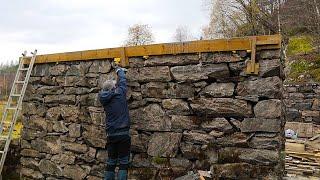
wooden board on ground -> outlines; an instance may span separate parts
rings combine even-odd
[[[291,122],[286,122],[285,128],[286,129],[284,130],[291,129],[298,133],[298,137],[309,138],[313,137],[313,124],[311,123],[307,123]]]
[[[305,144],[296,143],[286,142],[285,145],[285,149],[286,151],[299,152],[305,152]]]

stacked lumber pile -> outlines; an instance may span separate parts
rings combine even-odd
[[[287,122],[286,129],[291,129],[298,133],[298,139],[286,139],[286,146],[285,150],[286,154],[285,163],[285,168],[288,176],[297,175],[309,176],[314,177],[320,177],[320,126],[315,125],[311,123],[307,123]]]

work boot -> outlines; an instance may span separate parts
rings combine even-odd
[[[115,172],[111,171],[105,171],[105,176],[104,180],[115,180]]]
[[[118,175],[118,180],[127,180],[127,170],[119,170]]]

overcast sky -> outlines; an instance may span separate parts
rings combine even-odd
[[[0,63],[10,60],[16,60],[24,50],[32,50],[36,48],[40,54],[82,50],[114,47],[121,46],[126,39],[128,26],[138,23],[149,24],[152,28],[156,43],[168,42],[172,41],[175,30],[179,25],[187,26],[195,38],[200,36],[201,28],[208,23],[208,13],[204,4],[204,0],[27,0],[1,0],[0,13]]]

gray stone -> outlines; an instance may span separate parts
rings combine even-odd
[[[190,114],[190,110],[187,102],[183,100],[179,99],[166,99],[162,101],[162,107],[167,110],[165,111],[169,114],[186,115]]]
[[[173,67],[170,69],[172,73],[175,80],[183,82],[186,81],[195,81],[208,79],[209,77],[217,79],[218,78],[224,78],[229,76],[229,70],[227,65],[225,64],[209,64],[205,65],[195,65],[181,66],[177,66]]]
[[[50,175],[61,176],[62,174],[62,168],[53,162],[45,159],[42,159],[39,164],[39,168],[41,172],[41,173]]]
[[[261,118],[265,118],[269,119],[276,118],[280,118],[282,115],[282,104],[281,100],[273,99],[269,100],[259,101],[255,107],[254,108],[254,113],[256,117]]]
[[[82,169],[80,166],[76,165],[66,165],[68,166],[64,167],[63,172],[63,176],[69,178],[73,179],[78,180],[84,179],[88,174],[87,174],[86,170]]]
[[[269,138],[257,137],[253,137],[250,142],[249,145],[249,147],[259,149],[266,149],[275,150],[279,148],[280,146],[280,141],[281,143],[280,137],[276,138]]]
[[[188,130],[195,129],[199,127],[200,121],[198,117],[194,116],[185,116],[173,115],[171,119],[172,129],[183,130]]]
[[[190,98],[194,96],[194,88],[193,88],[189,85],[185,84],[165,83],[161,83],[151,82],[141,86],[141,89],[143,97],[162,98]]]
[[[229,97],[233,96],[235,85],[236,84],[230,83],[213,83],[203,89],[200,93],[202,95],[208,96],[211,97]]]
[[[280,132],[281,124],[281,120],[279,119],[273,119],[255,118],[246,118],[242,121],[241,128],[241,132]]]
[[[99,162],[105,163],[108,157],[108,151],[106,150],[98,150],[97,153],[96,157]]]
[[[215,142],[216,145],[220,147],[248,147],[248,142],[249,138],[246,134],[238,132],[231,134],[227,136],[218,137],[216,141]]]
[[[148,145],[148,155],[155,157],[175,157],[177,153],[180,143],[182,135],[181,133],[156,133],[152,135]]]
[[[90,93],[92,89],[87,88],[83,87],[76,87],[78,88],[71,87],[67,87],[63,89],[65,89],[64,95],[65,94],[69,95],[73,94],[78,95],[86,94]]]
[[[40,153],[38,153],[40,152],[32,149],[23,149],[20,154],[23,156],[28,157],[37,158],[41,157]]]
[[[53,130],[56,132],[58,132],[65,133],[69,131],[69,130],[63,121],[55,121],[53,126]]]
[[[194,112],[201,113],[201,114],[218,116],[229,117],[235,116],[242,117],[250,117],[252,114],[251,105],[247,102],[243,100],[234,99],[228,98],[199,98],[201,99],[194,100],[192,101],[191,106]]]
[[[262,59],[279,59],[280,57],[280,50],[262,50],[258,53],[258,57]]]
[[[73,153],[69,152],[65,152],[65,153],[52,156],[51,161],[57,163],[55,164],[65,165],[63,166],[70,164],[74,164],[75,160],[75,157]]]
[[[34,179],[42,179],[45,177],[38,171],[36,171],[32,169],[26,168],[23,167],[22,169],[21,167],[20,174],[22,177],[26,177]]]
[[[106,135],[104,127],[94,126],[90,125],[92,126],[83,126],[85,130],[84,130],[82,134],[84,139],[90,146],[100,148],[105,148],[106,144]]]
[[[111,64],[109,60],[95,60],[97,61],[93,61],[92,64],[89,69],[89,73],[108,73],[111,69]]]
[[[133,157],[133,161],[132,163],[133,167],[139,167],[137,168],[146,167],[151,167],[152,165],[149,159],[148,160],[148,155],[144,154],[137,154]]]
[[[132,123],[136,124],[138,129],[152,131],[167,131],[171,129],[171,122],[170,118],[166,115],[162,108],[157,104],[151,104],[146,107],[130,111],[130,115],[132,122]]]
[[[22,157],[20,160],[21,165],[24,167],[36,170],[40,170],[38,169],[39,163],[39,162],[33,158],[28,158]]]
[[[32,148],[40,152],[42,152],[52,154],[57,154],[61,152],[61,145],[60,140],[56,137],[52,137],[48,136],[44,138],[46,139],[40,139],[32,140],[31,143]]]
[[[187,169],[189,169],[190,168],[192,164],[191,161],[187,160],[189,159],[179,158],[171,158],[170,161],[170,165],[173,167],[181,167]]]
[[[165,66],[161,67],[147,67],[136,69],[129,69],[127,73],[127,77],[129,81],[147,82],[154,81],[166,82],[171,80],[170,72],[169,67]]]
[[[286,108],[286,120],[289,121],[294,121],[296,119],[301,117],[301,113],[296,109],[292,108]]]
[[[201,61],[207,63],[219,63],[234,62],[241,61],[240,55],[227,52],[219,52],[217,53],[202,53],[202,57]]]
[[[66,65],[62,64],[58,64],[60,65],[56,65],[49,68],[49,74],[55,76],[61,75],[60,76],[64,75],[64,73],[65,73],[67,69]]]
[[[47,122],[44,118],[36,116],[37,115],[34,115],[29,118],[25,117],[23,119],[23,124],[26,128],[36,130],[42,131],[46,131],[47,129]]]
[[[69,132],[69,136],[75,138],[80,137],[81,135],[81,126],[80,124],[76,124],[74,123],[68,126]]]
[[[252,81],[248,81],[240,82],[238,85],[236,90],[238,95],[241,96],[251,96],[255,95],[259,97],[270,98],[281,98],[282,95],[281,90],[282,86],[282,82],[280,78],[278,77],[267,77],[269,78],[265,78]]]
[[[44,99],[45,103],[49,103],[66,104],[75,104],[76,100],[75,95],[46,95]]]
[[[201,150],[201,146],[199,145],[195,145],[183,142],[181,142],[180,148],[184,158],[191,159],[191,160],[196,159],[201,159],[199,158],[203,157],[203,151]]]
[[[49,64],[36,64],[33,68],[31,75],[34,76],[48,76],[49,74],[49,68],[50,68]]]
[[[174,55],[176,56],[169,55],[157,56],[153,56],[144,61],[144,66],[161,66],[168,65],[166,66],[179,65],[195,64],[199,63],[199,55],[195,54],[190,54],[186,55]]]
[[[215,139],[212,135],[205,133],[207,132],[195,131],[184,131],[183,134],[183,139],[184,141],[193,143],[198,144],[207,144],[211,142]]]
[[[223,132],[228,133],[233,131],[233,128],[229,122],[224,118],[215,118],[209,121],[205,121],[201,124],[201,128],[202,128],[207,131],[211,131],[214,130]]]
[[[261,60],[259,61],[260,67],[259,72],[259,76],[263,77],[278,76],[282,76],[282,66],[280,60],[281,59],[274,59],[270,60]]]
[[[87,145],[83,144],[74,143],[70,142],[62,142],[62,145],[65,150],[67,150],[78,153],[85,153],[89,150],[88,149]]]
[[[62,87],[56,86],[43,86],[37,89],[37,93],[43,95],[58,95],[62,93],[63,91]]]

